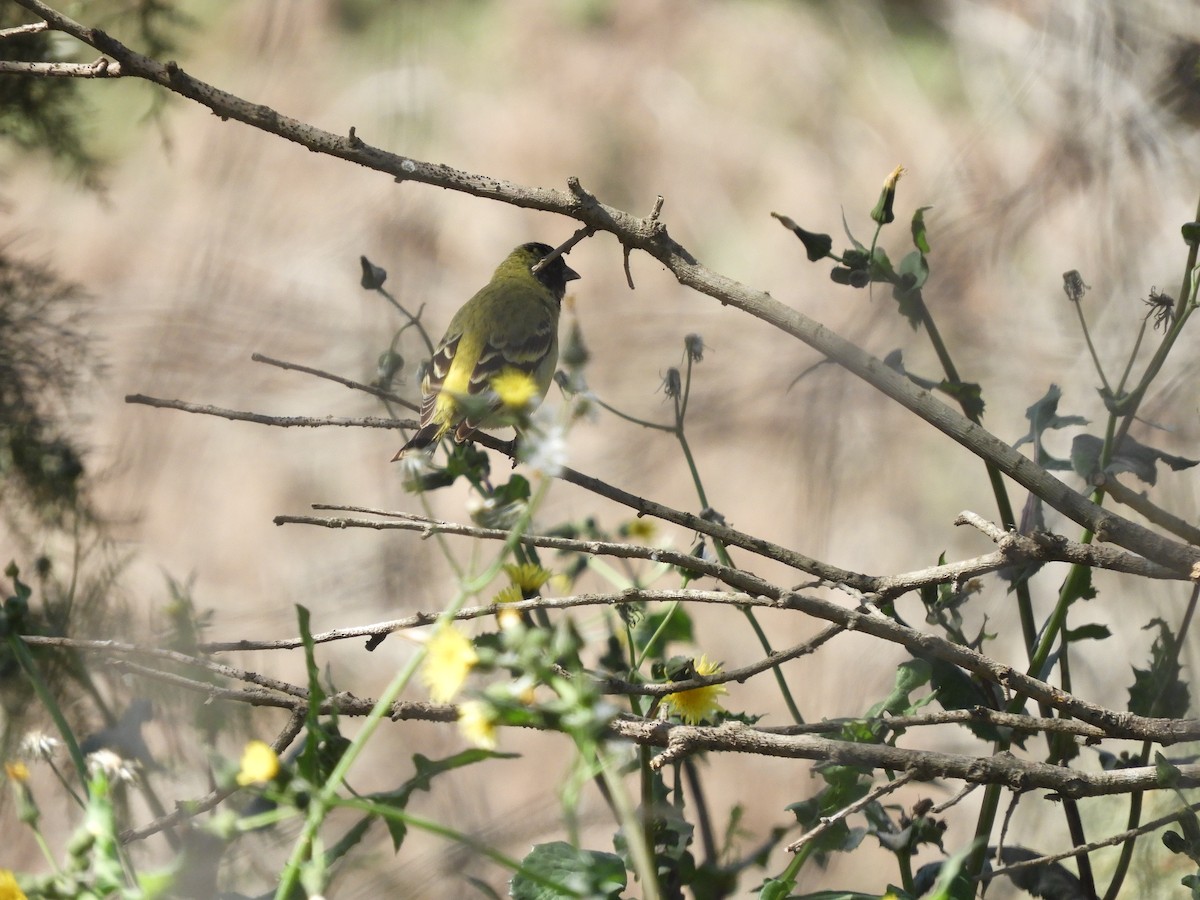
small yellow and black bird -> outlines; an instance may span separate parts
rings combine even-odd
[[[453,430],[455,441],[464,443],[478,427],[488,427],[488,417],[500,407],[499,399],[482,413],[465,409],[462,400],[488,391],[495,377],[510,370],[531,376],[537,390],[536,401],[543,399],[554,376],[558,353],[558,327],[560,308],[568,282],[581,277],[558,256],[535,274],[531,269],[554,251],[548,244],[532,242],[517,246],[496,269],[490,281],[456,312],[438,346],[422,383],[420,427],[393,459],[398,460],[409,450],[425,450]]]

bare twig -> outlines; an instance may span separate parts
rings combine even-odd
[[[419,424],[414,421],[368,417],[364,418],[342,417],[275,416],[177,400],[162,399],[134,393],[124,398],[126,403],[176,410],[191,413],[215,416],[234,421],[242,421],[279,427],[356,427],[389,429],[414,428]]]
[[[955,520],[956,525],[969,524],[986,534],[996,542],[1006,559],[1005,566],[1020,561],[1061,561],[1089,567],[1107,569],[1153,579],[1187,580],[1178,572],[1116,547],[1080,543],[1050,532],[1037,532],[1027,535],[1006,531],[973,512],[963,511]]]
[[[419,412],[420,406],[392,392],[384,390],[373,385],[362,383],[322,370],[273,358],[256,352],[251,355],[251,360],[257,362],[287,370],[297,371],[341,384],[351,389],[361,391],[403,406],[411,411]]]
[[[48,30],[48,24],[44,21],[4,29],[0,29],[0,39],[21,35],[38,33]]]
[[[851,610],[823,599],[788,591],[780,600],[788,606],[841,625],[849,630],[861,632],[905,646],[914,656],[936,658],[957,666],[1024,696],[1029,697],[1101,729],[1108,736],[1152,741],[1167,744],[1200,738],[1200,720],[1143,717],[1130,713],[1119,713],[1088,702],[961,645],[908,627],[874,611]]]
[[[112,78],[121,77],[120,65],[104,57],[90,64],[58,62],[25,62],[0,60],[0,75],[11,74],[44,77],[85,78]],[[13,30],[6,33],[0,33],[0,37],[8,36]]]
[[[1167,825],[1191,815],[1200,810],[1200,801],[1135,828],[1112,835],[1106,838],[1081,845],[1060,853],[1047,855],[1017,862],[1001,868],[994,869],[991,874],[993,878],[1020,870],[1039,866],[1090,853],[1098,849],[1121,844],[1133,838],[1154,832]]]
[[[1194,525],[1168,512],[1150,501],[1144,492],[1137,492],[1123,484],[1115,477],[1101,474],[1094,477],[1093,482],[1096,486],[1101,488],[1116,501],[1134,510],[1154,524],[1192,544],[1200,545],[1200,530]]]
[[[980,757],[902,748],[887,745],[837,741],[811,735],[787,736],[769,734],[743,724],[731,722],[716,726],[689,726],[622,717],[611,724],[609,730],[627,739],[666,748],[650,762],[655,769],[671,764],[688,755],[703,751],[733,752],[788,758],[827,760],[842,765],[913,773],[915,779],[921,781],[944,778],[1005,786],[1012,790],[1045,789],[1066,797],[1102,796],[1160,787],[1160,773],[1152,766],[1097,772],[1090,772],[1020,759],[1008,753]],[[1188,763],[1177,767],[1187,785],[1200,784],[1200,765]]]

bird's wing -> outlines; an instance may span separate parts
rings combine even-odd
[[[501,331],[483,346],[478,360],[468,380],[467,393],[474,396],[489,389],[493,379],[505,370],[517,370],[535,377],[539,367],[545,360],[556,338],[556,323],[549,311],[531,330],[523,334]],[[455,439],[460,442],[466,440],[489,414],[499,407],[498,401],[483,414],[464,418],[458,425],[455,432]]]

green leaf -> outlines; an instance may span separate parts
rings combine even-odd
[[[645,653],[654,658],[660,658],[665,655],[668,643],[694,643],[694,635],[692,619],[683,606],[679,605],[647,613],[642,616],[633,628],[633,642],[640,652]],[[653,647],[647,644],[653,639]]]
[[[1152,486],[1157,483],[1157,462],[1162,461],[1175,472],[1196,466],[1200,461],[1173,455],[1141,443],[1126,435],[1112,454],[1108,465],[1104,467],[1105,474],[1115,475],[1124,472],[1132,473],[1140,480]],[[1072,443],[1071,458],[1072,468],[1084,478],[1090,478],[1099,472],[1104,442],[1102,438],[1088,434],[1077,435]]]
[[[1179,718],[1186,716],[1190,703],[1188,683],[1180,678],[1181,668],[1175,647],[1176,641],[1166,622],[1156,617],[1142,629],[1148,630],[1157,626],[1160,631],[1151,648],[1151,663],[1148,669],[1134,669],[1135,681],[1129,689],[1129,711],[1145,716]]]
[[[810,799],[787,805],[785,809],[792,812],[804,832],[817,826],[824,817],[830,816],[866,795],[871,787],[871,782],[861,769],[831,764],[819,764],[814,771],[826,781],[826,787]],[[851,829],[843,818],[813,841],[813,849],[819,861],[832,852],[848,852],[858,847],[866,833],[862,828]]]
[[[929,703],[933,697],[914,702],[909,699],[913,692],[929,683],[932,673],[932,667],[927,661],[914,658],[902,663],[898,666],[892,690],[885,699],[873,705],[867,712],[867,717],[877,717],[884,714],[897,715],[909,715]]]
[[[1156,783],[1161,787],[1177,787],[1181,785],[1182,774],[1178,767],[1173,764],[1164,756],[1156,751],[1155,758]]]
[[[925,206],[917,209],[914,213],[911,223],[911,229],[914,246],[923,254],[929,253],[931,249],[927,239],[926,228],[924,218],[924,213],[933,207]]]
[[[320,720],[320,710],[326,695],[320,679],[319,669],[315,659],[315,647],[310,628],[310,612],[305,606],[297,604],[296,609],[300,634],[303,645],[307,677],[308,699],[306,714],[306,736],[304,748],[298,760],[298,769],[311,783],[319,783],[317,775],[320,743],[323,730]]]
[[[904,366],[902,350],[896,349],[887,354],[883,360],[884,364],[925,390],[940,390],[958,402],[966,415],[977,419],[982,417],[985,408],[980,385],[976,383],[928,379],[908,371]],[[919,317],[917,323],[910,319],[914,329],[919,324]]]
[[[981,419],[985,409],[985,404],[982,398],[981,386],[977,383],[969,382],[955,382],[944,380],[938,384],[937,388],[957,401],[967,417],[976,420]]]
[[[1064,630],[1064,639],[1068,642],[1074,642],[1091,639],[1092,640],[1104,640],[1111,636],[1111,632],[1108,627],[1101,624],[1089,624],[1076,628]]]
[[[1088,420],[1080,416],[1059,416],[1057,410],[1058,404],[1062,396],[1060,388],[1056,384],[1051,384],[1046,394],[1026,410],[1026,417],[1030,424],[1030,430],[1013,444],[1014,450],[1026,443],[1033,443],[1036,450],[1035,461],[1045,468],[1053,470],[1070,470],[1073,464],[1065,460],[1058,459],[1046,452],[1042,443],[1044,432],[1074,426],[1082,426],[1088,424]]]
[[[794,881],[789,880],[769,879],[763,885],[759,893],[759,900],[787,900],[794,885]]]
[[[414,754],[413,762],[416,773],[399,787],[389,791],[372,794],[367,798],[385,807],[400,811],[405,809],[412,794],[417,791],[429,792],[433,777],[446,772],[490,759],[505,759],[516,758],[520,754],[508,754],[480,749],[468,749],[452,756],[437,760],[431,760],[421,754]],[[407,824],[399,817],[385,817],[387,826],[393,841],[394,850],[399,850],[406,835]]]
[[[617,900],[627,884],[626,870],[620,858],[614,854],[576,848],[565,842],[558,841],[536,845],[522,861],[522,869],[512,878],[509,895],[515,900],[555,900],[579,896]]]
[[[911,288],[922,288],[926,282],[930,271],[928,263],[924,255],[918,251],[912,251],[902,259],[898,272],[900,276],[912,276]]]

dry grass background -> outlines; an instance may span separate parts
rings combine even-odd
[[[667,1],[361,3],[193,4],[201,27],[177,57],[197,77],[306,121],[408,155],[534,185],[562,185],[571,174],[606,202],[645,214],[659,193],[670,232],[708,265],[794,305],[881,356],[900,346],[911,371],[936,371],[924,338],[898,319],[890,298],[835,288],[769,212],[839,236],[842,212],[861,238],[883,176],[900,162],[908,166],[888,250],[902,256],[911,210],[928,204],[933,272],[927,297],[965,376],[984,385],[989,428],[1010,441],[1026,430],[1022,412],[1054,382],[1065,387],[1064,411],[1101,418],[1092,375],[1061,286],[1061,272],[1077,267],[1091,286],[1086,308],[1105,360],[1123,361],[1150,285],[1174,292],[1184,254],[1177,226],[1192,218],[1200,166],[1194,121],[1163,101],[1162,78],[1178,38],[1200,39],[1196,7],[1189,2],[687,3]],[[137,122],[149,99],[141,84],[85,84],[100,109],[93,130],[114,158],[104,196],[86,194],[29,160],[7,166],[5,231],[91,290],[109,373],[79,410],[103,482],[99,501],[134,554],[126,586],[147,608],[166,602],[161,573],[194,574],[196,602],[216,611],[213,639],[293,635],[296,602],[312,609],[314,629],[367,623],[441,606],[453,584],[431,545],[397,535],[276,528],[271,516],[327,501],[414,510],[389,459],[400,439],[383,431],[280,430],[124,405],[131,391],[279,414],[377,415],[369,397],[249,361],[254,350],[368,381],[397,321],[387,306],[358,287],[359,253],[386,267],[396,296],[425,313],[435,333],[516,242],[565,239],[571,222],[383,178],[172,101],[160,132]],[[690,430],[713,505],[735,525],[847,568],[884,574],[985,551],[983,541],[950,525],[961,508],[994,514],[980,464],[852,378],[825,366],[788,391],[790,379],[816,361],[813,352],[741,314],[682,289],[646,257],[632,261],[637,290],[626,289],[617,244],[603,235],[572,252],[576,310],[594,357],[587,376],[599,395],[633,414],[666,419],[660,375],[679,360],[684,334],[701,333],[710,349],[696,373]],[[512,733],[501,747],[528,754],[440,781],[416,809],[518,854],[555,831],[555,785],[569,763],[564,739]],[[603,415],[571,433],[571,465],[672,505],[696,508],[682,459],[672,441]],[[881,696],[902,656],[850,635],[786,669],[808,719],[859,713]],[[464,896],[463,871],[500,883],[504,875],[417,834],[396,859],[383,839],[332,896]],[[787,820],[781,807],[818,789],[805,764],[725,757],[705,763],[715,811],[742,802],[754,834]],[[1084,616],[1116,626],[1104,659],[1144,658],[1150,615],[1179,609],[1178,589],[1124,596],[1110,581]],[[461,746],[451,729],[407,724],[385,728],[351,783],[360,790],[389,787],[406,774],[411,752],[444,755]],[[1153,438],[1171,452],[1197,455],[1194,339],[1185,339],[1146,414],[1173,429]],[[398,637],[368,655],[357,643],[319,651],[339,687],[375,696],[412,648]],[[734,666],[759,656],[752,637],[728,611],[697,611],[701,650]],[[801,884],[878,890],[892,864],[868,850]],[[973,613],[1002,635],[996,651],[1019,663],[1015,610],[993,580]],[[614,527],[627,513],[567,486],[556,486],[541,521],[591,515]],[[168,800],[202,793],[198,754],[177,746],[164,724],[172,771],[159,783]],[[1125,667],[1075,672],[1082,694],[1120,707],[1131,679]],[[769,678],[731,688],[728,706],[784,716]],[[1195,477],[1168,473],[1158,491],[1180,515],[1196,515]],[[245,654],[238,664],[298,679],[299,655]],[[242,851],[266,876],[275,871],[274,838],[252,837]],[[777,647],[816,630],[811,621],[769,618]],[[949,815],[956,848],[974,821],[970,801]],[[433,498],[440,516],[463,520],[462,495]],[[1017,814],[1018,828],[1054,814],[1028,800]],[[607,849],[610,824],[598,816],[590,844]],[[254,731],[270,735],[283,719],[263,713]],[[947,795],[926,784],[904,797]]]

